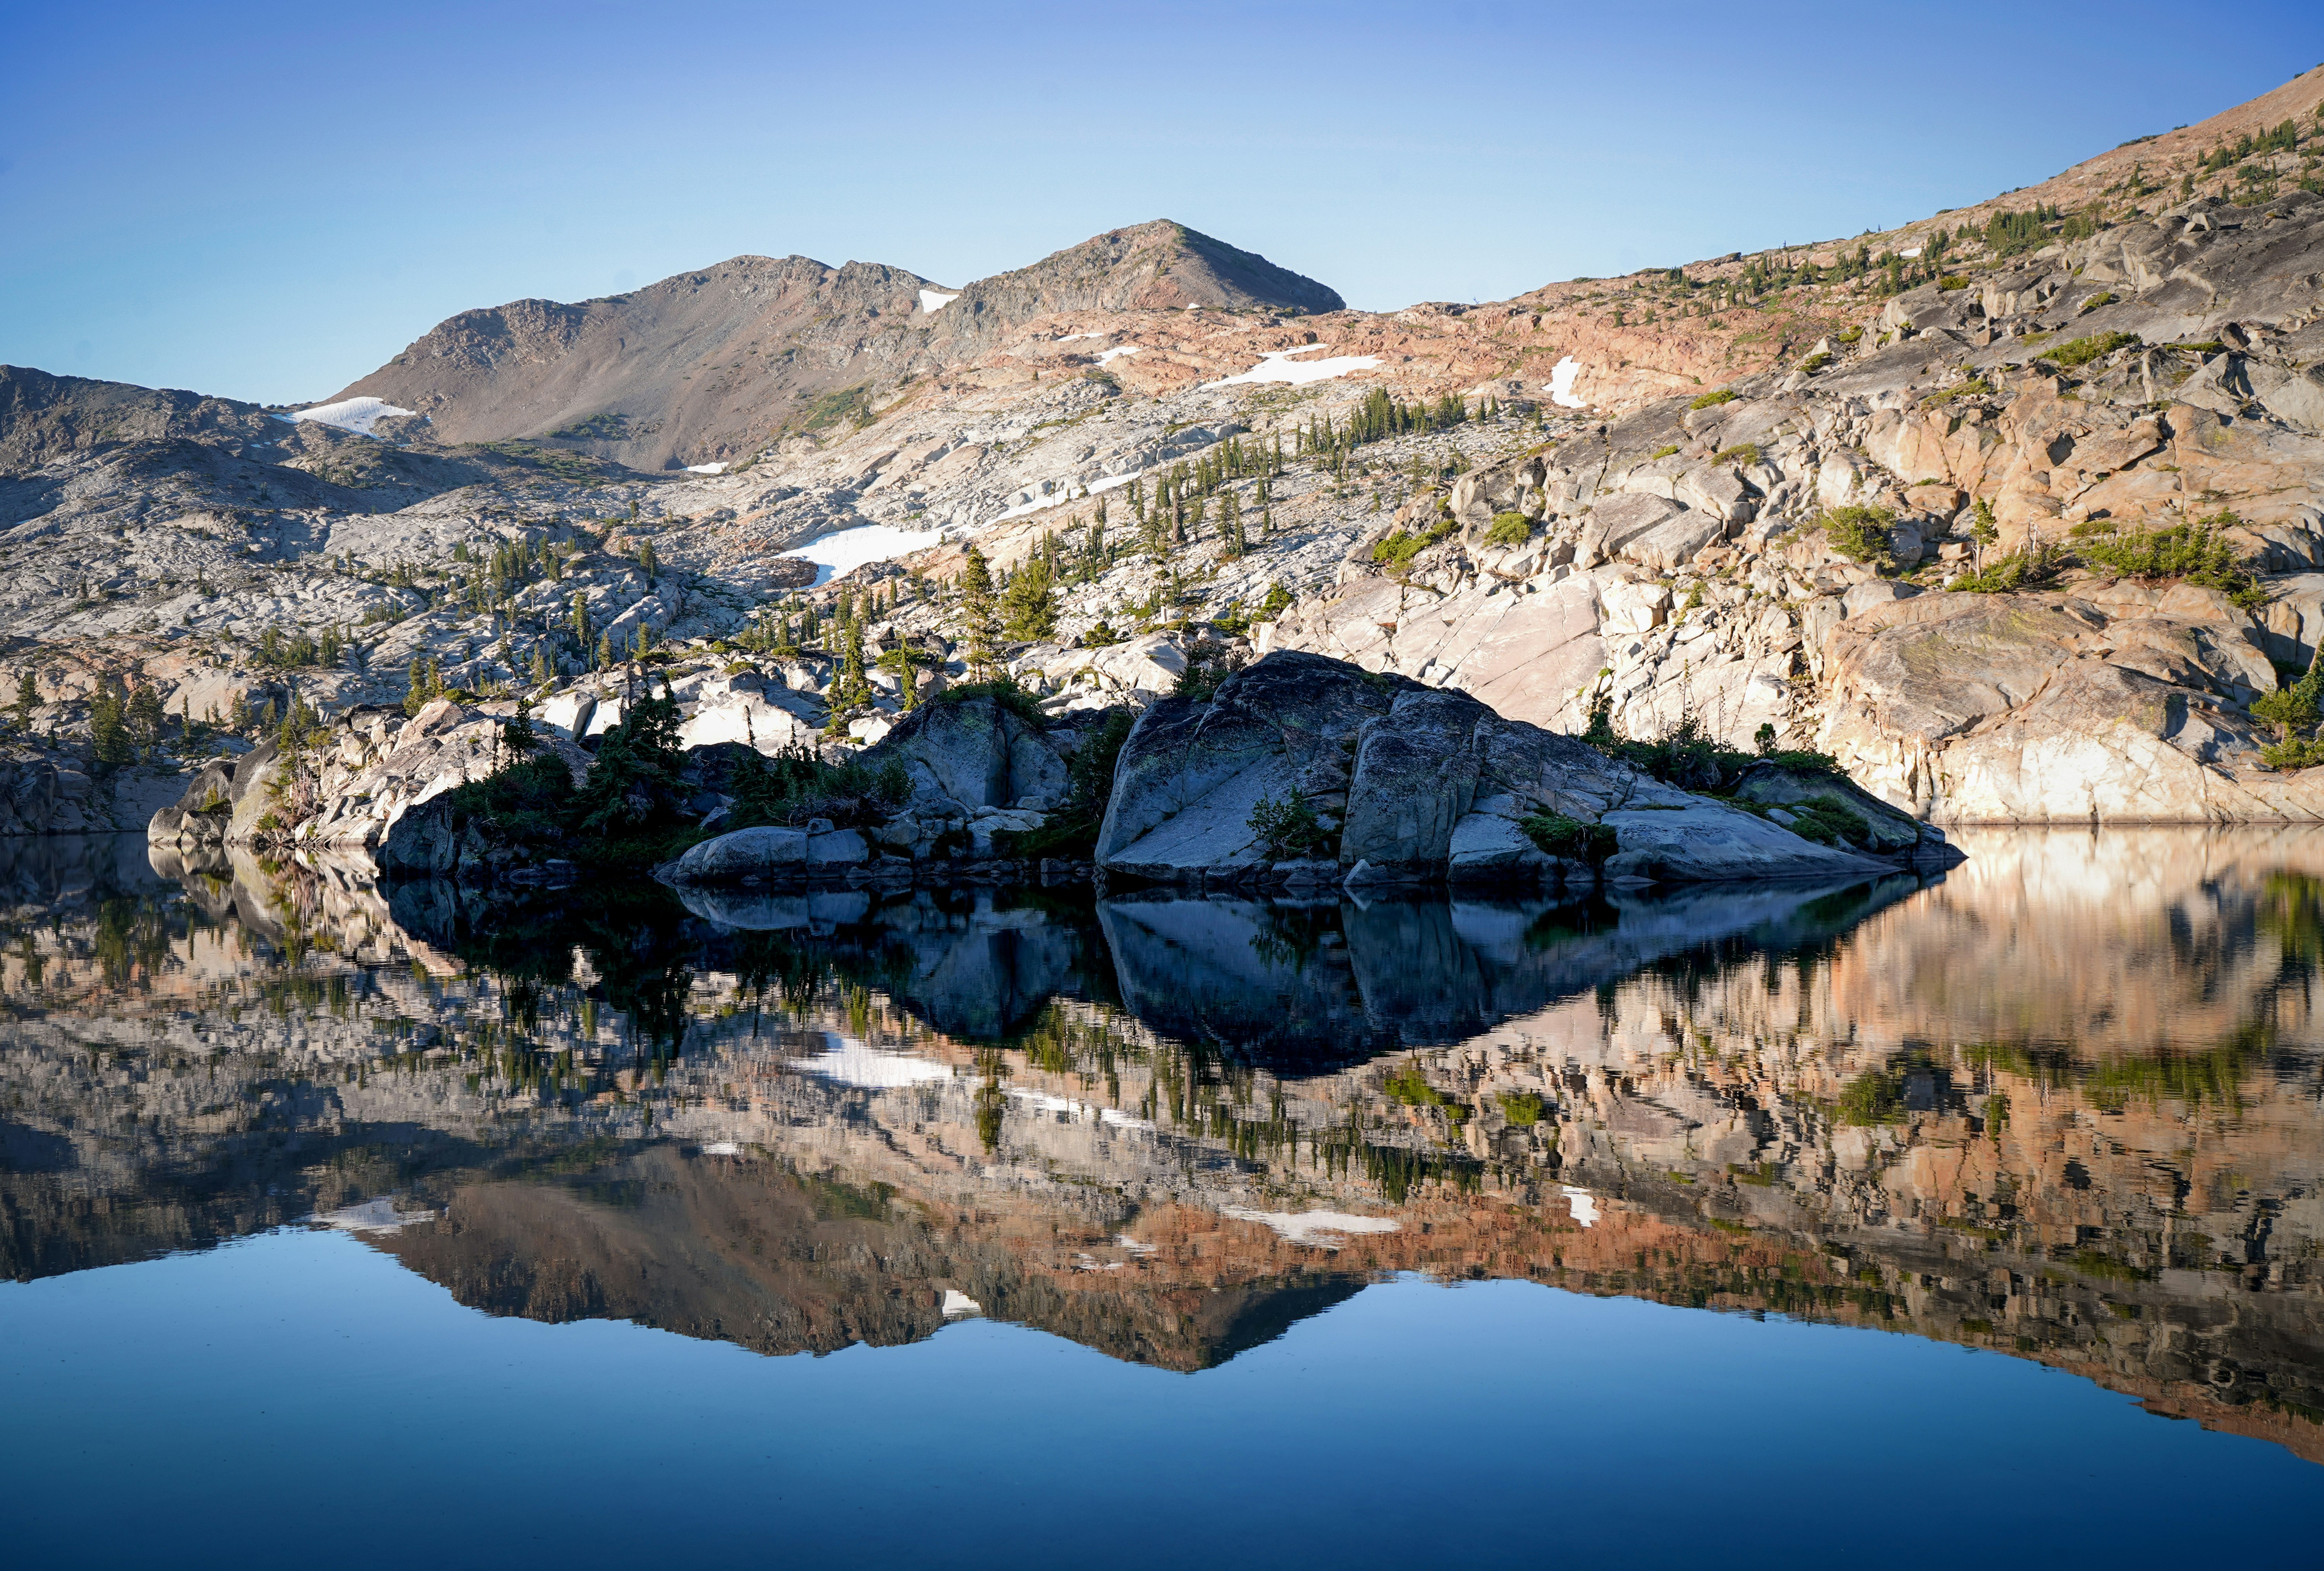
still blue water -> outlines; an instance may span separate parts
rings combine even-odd
[[[0,846],[0,1561],[14,1566],[1606,1565],[2324,1565],[2324,833],[1965,835],[1971,862],[1938,881],[1632,893],[1573,904],[1197,901],[1055,890],[685,903],[653,887],[535,908],[426,883],[383,890],[330,869],[153,866],[134,841]]]
[[[971,1320],[910,1346],[774,1358],[604,1320],[554,1326],[485,1317],[345,1235],[281,1232],[203,1253],[0,1288],[10,1558],[14,1565],[635,1566],[692,1559],[766,1566],[1462,1564],[1950,1565],[1993,1549],[2061,1565],[2316,1564],[2324,1472],[2271,1446],[2160,1419],[2087,1382],[2006,1357],[1882,1334],[1595,1298],[1520,1283],[1379,1283],[1219,1368],[1186,1374],[1127,1365],[1040,1332]]]

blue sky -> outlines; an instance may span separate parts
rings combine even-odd
[[[2126,138],[2202,118],[2324,61],[2324,6],[2307,4],[1899,6],[1434,5],[1071,6],[492,5],[126,4],[0,10],[0,59],[11,61],[10,108],[0,129],[0,362],[266,401],[313,401],[359,377],[452,311],[530,295],[581,300],[745,252],[888,262],[956,285],[1126,223],[1169,216],[1331,283],[1360,307],[1503,297],[1549,281],[1886,226],[2035,180]]]

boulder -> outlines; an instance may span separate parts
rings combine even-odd
[[[1587,872],[1541,853],[1517,822],[1535,812],[1615,827],[1619,848],[1609,874],[1629,879],[1837,876],[1898,863],[1910,848],[1897,846],[1886,859],[1816,844],[1748,809],[1667,787],[1572,738],[1499,716],[1475,698],[1299,652],[1277,652],[1227,679],[1208,703],[1167,699],[1145,713],[1124,745],[1096,856],[1107,873],[1165,883],[1254,875],[1273,858],[1250,821],[1261,799],[1285,803],[1296,793],[1310,800],[1351,885],[1441,879],[1484,880]]]
[[[1068,787],[1066,770],[1059,742],[1051,738],[1043,724],[991,698],[979,697],[958,701],[933,700],[907,716],[862,756],[875,770],[892,761],[903,763],[912,786],[908,809],[918,816],[965,817],[981,808],[1008,807],[1028,796],[1061,799]]]
[[[736,883],[747,878],[804,871],[810,859],[810,836],[801,828],[762,827],[739,830],[696,844],[683,855],[667,874],[671,882],[680,885]],[[862,837],[848,830],[859,853],[863,850]]]

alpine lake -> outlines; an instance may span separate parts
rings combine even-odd
[[[0,843],[0,1560],[26,1566],[1955,1566],[1969,1558],[2107,1566],[2324,1562],[2324,829],[1957,830],[1967,862],[1941,876],[1615,892],[1576,901],[1237,901],[1059,885],[803,896],[679,894],[651,883],[501,895],[243,858],[193,869],[128,836]]]

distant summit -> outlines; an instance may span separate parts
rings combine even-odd
[[[622,294],[573,304],[530,299],[464,312],[440,324],[385,365],[334,395],[334,401],[369,397],[426,415],[445,443],[547,439],[648,469],[744,457],[786,430],[816,430],[864,412],[880,393],[912,374],[975,359],[1025,320],[1056,311],[1201,308],[1310,313],[1343,310],[1342,296],[1323,284],[1167,219],[1108,232],[1024,268],[950,290],[900,268],[852,262],[835,269],[808,257],[739,257]]]

